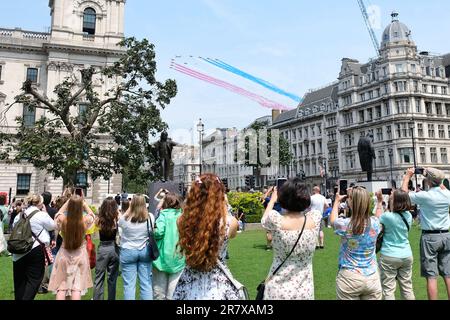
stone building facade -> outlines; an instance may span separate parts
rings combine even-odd
[[[17,131],[16,117],[23,117],[26,124],[32,126],[37,119],[45,114],[45,109],[30,110],[22,105],[15,105],[6,112],[8,106],[20,92],[22,85],[27,79],[31,80],[40,93],[52,99],[54,87],[70,75],[80,78],[80,70],[90,67],[99,68],[114,63],[123,52],[117,47],[117,43],[124,38],[124,18],[125,0],[50,0],[51,26],[48,33],[26,31],[19,29],[0,29],[0,128],[2,132],[13,134]],[[12,195],[20,198],[29,193],[40,193],[44,191],[60,194],[63,187],[62,179],[55,179],[47,173],[41,171],[26,163],[11,165],[0,163],[0,191],[8,192],[12,187]],[[87,190],[87,198],[96,204],[107,194],[121,192],[122,176],[114,175],[109,181],[99,180],[93,181],[81,173],[79,180],[80,184],[89,183],[90,187]],[[103,83],[98,79],[94,79],[96,90],[102,95],[113,85],[105,78]],[[79,109],[83,108],[83,102],[80,102]],[[75,113],[80,110],[70,110]]]
[[[394,13],[390,24],[386,27],[382,37],[380,56],[366,63],[347,58],[343,59],[337,82],[324,88],[309,92],[296,110],[282,114],[275,122],[272,128],[278,128],[291,143],[291,149],[295,158],[291,166],[281,168],[281,172],[286,176],[294,176],[303,170],[310,185],[324,183],[326,173],[329,191],[339,178],[354,181],[362,181],[367,178],[361,171],[357,149],[359,138],[364,135],[373,134],[376,157],[374,164],[374,179],[389,181],[394,180],[398,187],[406,168],[414,166],[422,167],[433,166],[450,172],[448,156],[450,149],[450,55],[437,55],[418,50],[412,38],[410,29],[398,19],[398,14]]]

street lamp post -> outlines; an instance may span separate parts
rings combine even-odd
[[[108,157],[108,163],[110,169],[111,166],[111,158],[112,144],[110,141],[108,144],[109,149],[108,147],[109,152]],[[108,194],[110,194],[110,182],[111,178],[109,175],[108,180]]]
[[[197,130],[199,133],[199,154],[199,161],[200,171],[200,175],[202,175],[202,149],[203,151],[202,145],[203,141],[204,125],[202,122],[202,119],[200,118],[198,123],[197,126]]]
[[[389,148],[388,151],[390,162],[390,175],[391,187],[394,188],[393,175],[393,149]]]
[[[414,133],[415,125],[413,120],[412,119],[410,123],[409,121],[409,125],[411,130],[412,144],[413,148],[413,152],[414,168],[417,168],[416,154],[415,141]],[[415,175],[416,187],[417,189],[418,184],[418,180],[417,175]]]

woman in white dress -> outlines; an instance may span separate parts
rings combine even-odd
[[[264,295],[264,300],[314,300],[314,289],[312,260],[316,245],[322,214],[318,211],[308,211],[311,203],[309,191],[300,179],[296,178],[287,181],[279,191],[275,189],[262,219],[262,226],[273,234],[273,239],[272,243],[274,255]],[[296,243],[302,229],[304,229],[299,241],[291,255],[273,277],[274,272],[286,258]],[[285,211],[283,215],[272,209],[277,200]]]

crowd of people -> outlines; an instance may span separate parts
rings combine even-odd
[[[237,235],[242,215],[232,216],[223,182],[214,174],[204,174],[196,179],[184,200],[177,194],[161,189],[155,197],[159,202],[155,214],[149,212],[144,195],[135,195],[130,199],[109,197],[102,202],[97,215],[88,206],[83,196],[69,188],[53,202],[51,194],[31,195],[22,203],[17,201],[14,214],[10,214],[12,233],[7,247],[12,249],[14,291],[16,300],[32,300],[42,290],[54,292],[57,300],[79,300],[93,287],[93,300],[104,300],[105,278],[107,283],[107,299],[115,301],[119,273],[123,280],[124,300],[135,300],[138,279],[140,300],[195,300],[199,299],[222,300],[241,299],[240,289],[227,266],[227,249],[229,241]],[[313,260],[315,251],[324,248],[323,228],[332,227],[341,241],[337,260],[336,295],[337,300],[393,300],[398,282],[402,299],[415,300],[412,279],[414,258],[408,236],[413,224],[412,205],[420,207],[420,221],[422,232],[420,243],[420,258],[421,274],[427,281],[428,299],[438,299],[437,278],[443,276],[450,300],[450,192],[443,184],[444,172],[429,167],[424,174],[428,191],[410,191],[410,182],[414,169],[407,170],[400,189],[393,189],[390,195],[383,195],[380,189],[376,194],[375,207],[372,212],[372,199],[368,190],[360,186],[351,186],[346,193],[336,192],[333,205],[320,192],[320,187],[315,187],[311,195],[303,182],[299,178],[290,179],[279,188],[274,187],[267,191],[262,198],[265,208],[261,223],[267,234],[268,245],[273,251],[273,261],[266,280],[263,296],[264,300],[314,300]],[[27,222],[33,238],[26,252],[19,251],[18,229],[26,231]],[[100,243],[95,253],[88,249],[93,233],[98,233]],[[0,210],[5,214],[2,206],[6,200],[0,196]],[[0,241],[5,242],[2,231]],[[94,280],[91,271],[95,267]]]

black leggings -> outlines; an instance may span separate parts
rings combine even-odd
[[[37,294],[44,276],[45,268],[45,257],[41,246],[38,246],[30,251],[30,252],[17,261],[13,262],[13,270],[14,286],[15,300],[33,300]]]

